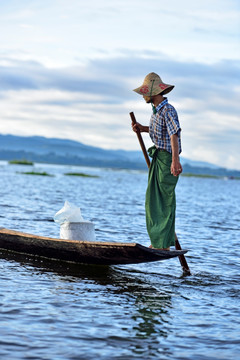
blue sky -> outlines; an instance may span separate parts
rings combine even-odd
[[[169,101],[177,108],[182,129],[183,156],[195,160],[207,161],[224,167],[240,169],[239,153],[240,149],[240,4],[239,0],[168,0],[168,2],[157,0],[144,1],[140,0],[91,0],[87,1],[77,0],[0,0],[0,134],[35,135],[72,139],[91,145],[105,148],[135,150],[139,148],[136,136],[131,130],[129,112],[134,111],[137,120],[144,124],[148,124],[152,109],[132,89],[140,86],[146,74],[153,71],[158,73],[166,83],[175,84],[175,88],[168,96]],[[146,133],[144,138],[146,146],[152,145]]]

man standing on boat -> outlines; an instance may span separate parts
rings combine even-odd
[[[170,246],[174,246],[175,242],[175,216],[176,206],[175,189],[179,175],[182,171],[182,167],[180,163],[179,156],[181,152],[181,130],[177,113],[174,107],[168,103],[168,99],[163,96],[172,90],[174,86],[163,83],[159,75],[152,72],[146,76],[142,85],[133,90],[142,96],[147,103],[151,103],[153,112],[151,116],[149,126],[144,126],[139,123],[133,124],[133,131],[148,132],[154,144],[148,151],[149,155],[152,159],[149,171],[148,182],[145,205],[146,213],[146,224],[151,243],[152,248],[169,250]]]

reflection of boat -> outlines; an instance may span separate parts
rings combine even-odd
[[[131,264],[158,261],[173,258],[186,253],[188,250],[175,250],[171,251],[151,249],[136,243],[93,242],[76,240],[64,240],[28,234],[3,228],[0,228],[0,248],[20,253],[35,255],[42,257],[80,263],[109,265],[120,264]]]

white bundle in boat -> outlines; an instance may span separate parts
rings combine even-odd
[[[56,213],[54,217],[54,221],[60,224],[60,239],[75,240],[94,241],[96,240],[94,223],[84,220],[81,214],[80,208],[75,205],[65,201],[63,208]]]

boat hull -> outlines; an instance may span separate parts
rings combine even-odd
[[[0,248],[24,254],[28,254],[41,257],[85,264],[98,264],[105,265],[128,264],[134,264],[158,261],[169,259],[186,253],[188,250],[175,250],[171,251],[151,249],[136,243],[96,242],[73,240],[66,240],[40,236],[25,233],[2,228],[0,230]]]

